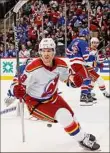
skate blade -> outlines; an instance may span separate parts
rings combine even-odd
[[[93,104],[96,104],[97,102],[97,100],[93,101]]]
[[[100,147],[98,150],[90,150],[89,148],[83,147],[82,146],[83,150],[80,152],[84,151],[82,152],[98,152],[96,153],[100,152],[101,152],[101,151]]]
[[[105,98],[110,98],[110,95],[108,94],[109,95],[103,94]]]
[[[79,144],[79,145],[83,150],[80,151],[83,152],[101,152],[101,148],[100,148],[96,150],[92,150],[86,147]]]
[[[104,97],[109,99],[110,97],[110,96],[104,96]]]
[[[80,102],[80,106],[92,106],[93,105],[93,101],[91,104],[90,102],[88,103]]]

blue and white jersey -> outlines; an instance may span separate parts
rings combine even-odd
[[[91,67],[95,66],[95,67],[99,65],[105,61],[105,55],[103,53],[99,53],[97,49],[95,50],[94,50],[91,48],[90,50],[89,57],[85,64],[86,65],[91,66]],[[94,66],[94,64],[95,64],[95,65]]]
[[[70,57],[70,60],[71,64],[75,63],[84,64],[84,62],[88,60],[89,56],[89,47],[87,41],[77,38],[73,40],[68,47],[66,51],[66,54],[69,59]]]
[[[97,50],[90,49],[89,56],[88,60],[84,63],[86,64],[84,65],[92,67],[94,66],[94,62],[98,61],[97,60],[97,56],[98,56]]]

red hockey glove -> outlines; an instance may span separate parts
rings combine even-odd
[[[71,84],[71,85],[73,88],[77,88],[81,86],[83,82],[83,78],[78,74],[73,74],[75,75],[71,75],[69,76],[69,80]]]
[[[103,63],[106,57],[104,57],[106,56],[102,54],[98,54],[97,62],[99,63]]]
[[[21,84],[22,85],[15,85],[13,91],[16,98],[23,98],[23,97],[26,93],[26,91],[25,86]]]

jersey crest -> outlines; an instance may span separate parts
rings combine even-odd
[[[53,93],[54,93],[59,79],[59,75],[56,76],[56,77],[48,82],[44,90],[44,92],[41,97],[45,97],[53,95]]]

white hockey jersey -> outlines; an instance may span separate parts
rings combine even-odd
[[[52,61],[54,61],[54,65],[53,67],[49,67],[45,66],[40,58],[37,58],[37,59],[33,61],[26,67],[21,79],[22,83],[22,84],[26,85],[26,93],[32,97],[38,99],[47,99],[51,97],[52,97],[57,90],[58,88],[58,82],[59,80],[63,81],[67,80],[69,75],[69,71],[66,63],[62,60],[58,58],[56,58]]]
[[[98,55],[97,50],[94,50],[90,49],[89,56],[88,60],[85,62],[85,65],[88,66],[93,67],[93,63],[96,62],[97,58]]]

